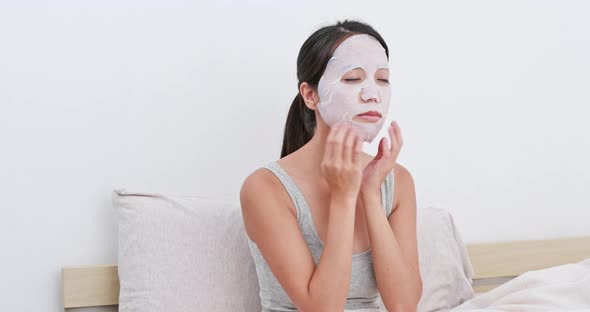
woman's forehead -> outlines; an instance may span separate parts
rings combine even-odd
[[[351,36],[345,40],[336,48],[330,61],[355,61],[353,60],[366,61],[380,63],[388,63],[387,56],[383,47],[379,41],[370,35],[361,34]]]
[[[351,36],[345,40],[336,48],[332,57],[329,61],[319,82],[319,86],[328,86],[339,81],[346,73],[355,68],[361,68],[365,71],[367,75],[375,75],[379,69],[389,69],[389,64],[385,50],[379,41],[370,35],[362,34]]]

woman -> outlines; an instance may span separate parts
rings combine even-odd
[[[287,116],[281,158],[253,172],[243,183],[240,198],[246,232],[258,275],[263,311],[337,311],[363,309],[378,310],[378,295],[388,311],[415,311],[422,292],[416,238],[416,201],[413,180],[408,170],[395,162],[402,144],[400,129],[395,122],[388,125],[389,145],[386,138],[381,139],[376,157],[362,153],[362,144],[373,140],[383,125],[388,110],[390,93],[387,44],[371,26],[355,21],[345,21],[317,30],[302,45],[297,62],[299,91]]]

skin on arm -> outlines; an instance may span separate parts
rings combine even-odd
[[[246,232],[257,245],[271,270],[295,306],[301,311],[343,311],[346,301],[352,267],[352,238],[354,225],[355,201],[344,198],[332,200],[331,206],[336,207],[340,212],[330,219],[325,247],[317,267],[305,240],[297,223],[296,217],[287,205],[288,196],[277,178],[265,169],[259,169],[246,179],[240,193],[240,198]],[[342,239],[349,236],[351,239]]]
[[[412,175],[406,168],[401,165],[397,164],[394,170],[394,178],[397,183],[397,188],[394,187],[394,195],[398,200],[391,213],[388,219],[390,225],[404,255],[407,263],[411,265],[415,271],[419,274],[419,262],[417,242],[417,231],[416,227],[417,217],[417,209],[415,187]]]
[[[418,263],[418,258],[415,225],[416,219],[415,198],[411,176],[407,170],[397,164],[394,171],[395,186],[394,195],[396,199],[394,209],[388,219],[383,213],[380,196],[366,195],[363,200],[368,227],[371,246],[373,250],[373,257],[376,280],[378,288],[385,306],[390,311],[416,311],[422,292],[422,286]]]
[[[390,143],[388,148],[384,137],[380,141],[377,155],[367,166],[363,171],[364,178],[361,190],[361,199],[367,222],[370,243],[373,251],[373,261],[377,285],[384,304],[389,311],[416,311],[422,292],[422,284],[418,264],[418,257],[416,237],[416,199],[413,179],[407,169],[395,162],[403,143],[400,127],[396,122],[392,122],[388,130]],[[386,177],[393,169],[394,175],[394,204],[393,211],[388,218],[384,215],[379,189]]]
[[[415,187],[413,178],[410,172],[404,166],[397,164],[394,170],[395,178],[398,182],[397,193],[398,201],[388,219],[389,223],[403,255],[405,259],[405,263],[411,267],[414,273],[415,279],[413,279],[411,284],[414,295],[414,299],[417,305],[422,295],[422,283],[419,265],[419,260],[417,242],[417,231],[416,226],[417,220],[417,209]]]
[[[333,126],[326,141],[326,148],[321,165],[321,173],[329,185],[330,189],[329,215],[324,249],[316,266],[310,251],[297,223],[296,216],[289,208],[290,199],[281,183],[274,174],[263,168],[256,171],[245,180],[240,193],[240,198],[246,232],[255,242],[274,275],[293,303],[301,311],[342,311],[346,304],[352,268],[352,253],[356,203],[362,176],[361,159],[362,141],[349,124],[344,123]]]

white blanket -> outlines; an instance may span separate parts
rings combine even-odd
[[[525,312],[548,311],[556,312],[571,311],[590,311],[590,258],[578,263],[562,265],[542,270],[532,271],[527,272],[512,280],[486,293],[477,296],[449,311],[458,312],[512,312],[521,311]]]

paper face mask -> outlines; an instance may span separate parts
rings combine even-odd
[[[342,42],[335,50],[319,82],[318,87],[319,100],[318,107],[321,116],[328,126],[332,127],[336,123],[340,121],[350,121],[355,129],[365,142],[371,142],[376,137],[384,123],[388,112],[391,93],[390,86],[388,82],[378,80],[378,78],[388,78],[387,73],[376,76],[377,71],[381,69],[389,69],[387,56],[383,47],[374,37],[364,34],[351,36]],[[370,111],[377,111],[382,117],[376,122],[364,122],[352,119],[358,115]],[[363,78],[355,81],[344,81],[343,76],[353,69],[357,69],[356,73],[364,71],[364,78],[356,74],[345,78]]]

